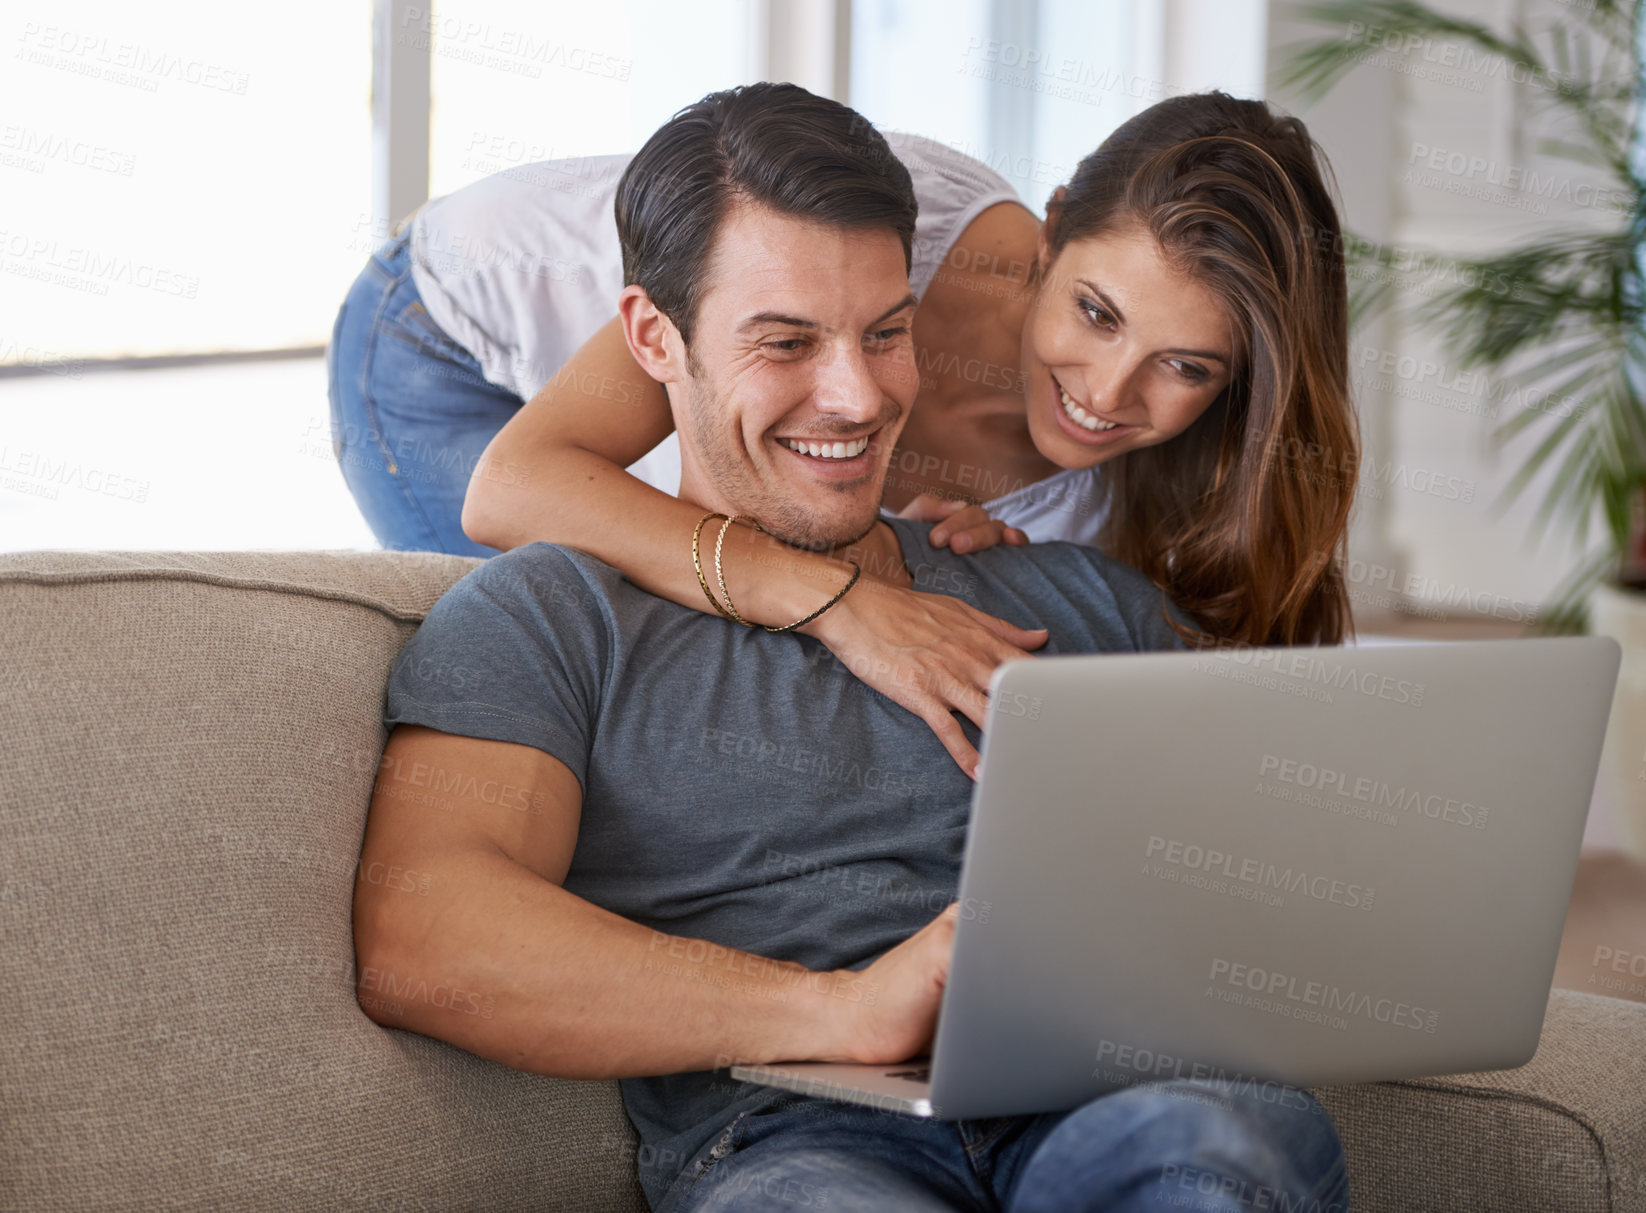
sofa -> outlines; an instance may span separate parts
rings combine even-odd
[[[613,1082],[566,1081],[518,1072],[431,1039],[378,1026],[356,1004],[350,912],[363,825],[385,734],[379,719],[389,664],[440,594],[479,561],[428,553],[308,552],[175,553],[38,551],[0,555],[0,1175],[0,1209],[442,1209],[645,1210],[635,1173],[636,1145]],[[1646,1211],[1646,1005],[1560,989],[1551,996],[1538,1055],[1518,1070],[1317,1090],[1346,1146],[1355,1208],[1373,1213],[1431,1210]]]

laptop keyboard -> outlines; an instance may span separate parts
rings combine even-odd
[[[930,1066],[915,1069],[886,1072],[885,1077],[901,1078],[916,1082],[930,1082]]]

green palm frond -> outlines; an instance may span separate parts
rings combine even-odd
[[[1536,142],[1541,154],[1598,173],[1586,183],[1618,217],[1616,228],[1553,231],[1491,256],[1471,257],[1389,246],[1351,236],[1345,249],[1354,324],[1390,310],[1433,333],[1461,368],[1482,371],[1493,385],[1492,398],[1512,382],[1519,402],[1492,432],[1497,448],[1529,443],[1493,508],[1503,511],[1536,487],[1542,487],[1528,530],[1535,545],[1559,529],[1583,552],[1597,520],[1608,538],[1604,552],[1582,558],[1559,586],[1541,626],[1554,631],[1582,628],[1587,594],[1613,569],[1629,536],[1631,504],[1646,488],[1646,194],[1638,112],[1646,95],[1639,37],[1644,0],[1591,0],[1545,21],[1512,23],[1504,30],[1436,11],[1414,0],[1317,0],[1295,11],[1330,32],[1287,48],[1278,79],[1312,101],[1324,95],[1359,64],[1381,56],[1433,55],[1437,46],[1481,71],[1502,71],[1505,60],[1538,107],[1557,111],[1568,133]],[[1574,189],[1574,181],[1544,177],[1534,186]]]
[[[1544,66],[1521,30],[1504,39],[1486,25],[1442,14],[1410,0],[1325,0],[1303,6],[1298,14],[1307,20],[1342,30],[1339,36],[1284,47],[1281,83],[1298,90],[1308,101],[1318,100],[1386,39],[1370,40],[1373,31],[1387,39],[1414,40],[1413,46],[1434,39],[1470,44],[1513,61]]]
[[[1575,164],[1615,171],[1616,165],[1607,153],[1587,144],[1565,139],[1548,137],[1538,140],[1537,149],[1543,155],[1568,161]]]
[[[1586,558],[1555,587],[1550,602],[1540,612],[1535,625],[1540,632],[1553,635],[1582,633],[1588,631],[1588,601],[1595,590],[1615,569],[1615,557],[1610,553],[1600,553]]]
[[[1517,21],[1504,35],[1481,23],[1438,12],[1412,0],[1319,0],[1296,9],[1300,17],[1336,31],[1335,35],[1283,47],[1278,83],[1297,90],[1307,101],[1317,101],[1357,65],[1380,57],[1405,58],[1432,50],[1437,43],[1466,50],[1480,71],[1512,73],[1515,78],[1535,82],[1534,99],[1566,111],[1585,129],[1591,159],[1621,179],[1629,177],[1639,71],[1635,40],[1636,4],[1573,5],[1572,20],[1551,20],[1534,30]]]
[[[1540,425],[1547,416],[1557,416],[1562,426],[1576,423],[1590,406],[1584,378],[1599,373],[1604,354],[1591,344],[1578,342],[1567,346],[1529,363],[1512,378],[1522,399],[1537,398],[1537,403],[1524,404],[1494,431],[1494,440],[1500,447],[1505,446],[1527,428]],[[1557,381],[1556,376],[1576,364],[1585,364],[1567,380]],[[1505,399],[1509,392],[1500,389],[1495,395]],[[1544,407],[1544,402],[1552,402],[1552,407]]]

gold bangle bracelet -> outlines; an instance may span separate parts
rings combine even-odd
[[[743,618],[737,611],[731,599],[724,580],[722,560],[723,544],[726,533],[738,516],[727,516],[718,534],[715,546],[715,572],[720,591],[725,603],[726,612],[730,618],[746,627],[756,626]],[[758,531],[758,523],[752,523]]]
[[[723,518],[727,516],[711,511],[704,514],[697,523],[692,540],[692,557],[697,577],[705,595],[720,616],[729,620],[733,618],[715,597],[707,581],[701,565],[700,552],[700,536],[705,523],[711,518]]]
[[[766,631],[777,633],[790,631],[816,619],[842,599],[846,593],[856,584],[861,572],[861,566],[855,561],[847,559],[847,563],[851,564],[853,571],[845,585],[830,599],[811,614],[782,627],[765,627]]]
[[[698,521],[698,530],[694,534],[694,563],[697,563],[699,580],[710,600],[724,617],[751,628],[758,626],[771,633],[787,632],[813,621],[839,602],[857,582],[861,574],[861,566],[855,560],[846,559],[852,568],[852,573],[842,588],[815,611],[789,624],[777,627],[755,624],[745,619],[737,612],[726,586],[723,573],[723,543],[726,533],[734,522],[741,520],[738,515],[729,516],[711,512]],[[715,543],[715,567],[716,577],[724,602],[724,607],[716,600],[705,579],[698,557],[698,536],[704,523],[711,517],[725,518]],[[764,529],[753,519],[745,519],[756,530],[764,533]]]

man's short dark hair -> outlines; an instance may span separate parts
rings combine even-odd
[[[614,206],[626,284],[640,284],[689,345],[710,251],[723,216],[734,202],[751,201],[795,217],[844,228],[889,228],[899,235],[909,267],[917,210],[910,175],[878,131],[852,109],[792,84],[762,82],[712,93],[677,113],[653,134],[628,165],[618,184]]]

